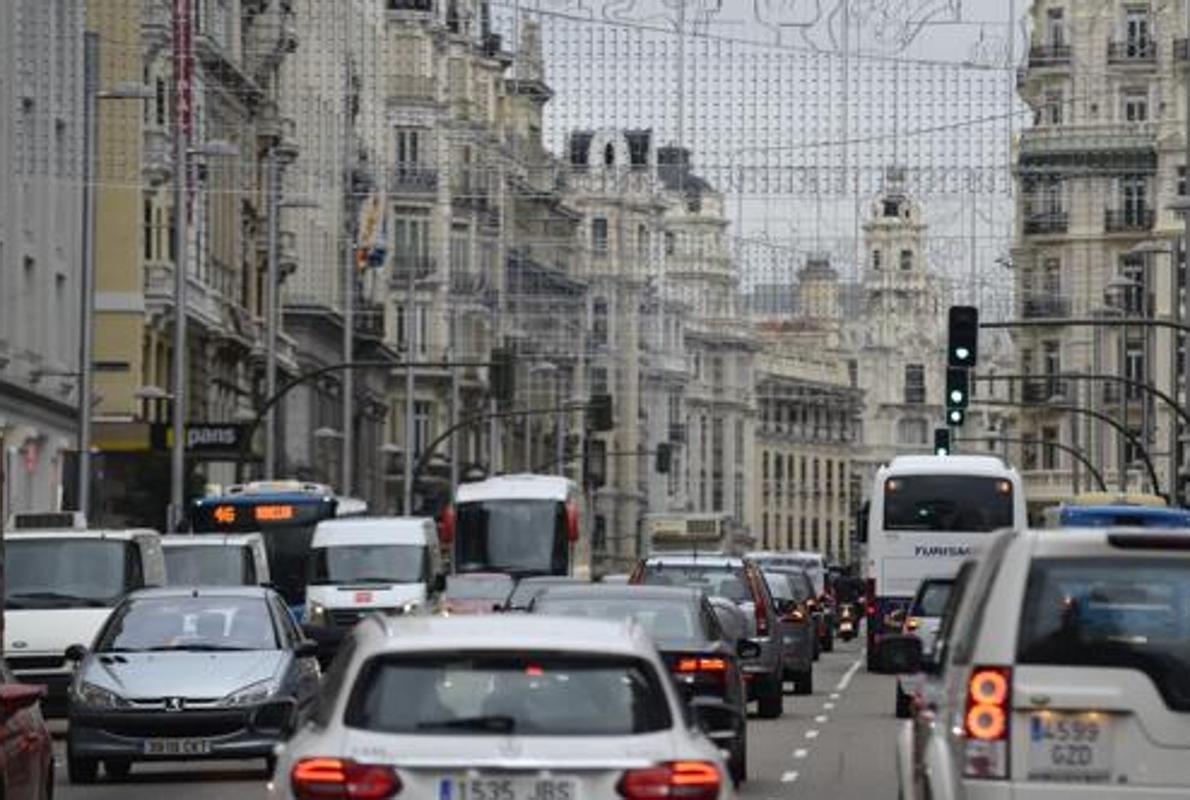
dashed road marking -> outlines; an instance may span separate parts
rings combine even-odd
[[[842,677],[835,689],[839,692],[845,691],[862,663],[862,659],[857,659]]]
[[[824,710],[833,710],[835,707],[835,703],[831,702],[827,702],[823,704]]]
[[[781,783],[791,783],[796,781],[799,775],[798,771],[787,771],[782,774],[781,779]]]
[[[814,720],[817,723],[826,723],[830,718],[826,715],[817,715]]]
[[[816,729],[810,729],[805,732],[805,738],[810,740],[816,739],[819,735],[819,731]]]
[[[829,696],[831,700],[836,700],[840,698],[840,694],[837,692],[832,692]]]
[[[793,759],[803,759],[807,757],[810,751],[804,748],[798,748],[793,753]]]

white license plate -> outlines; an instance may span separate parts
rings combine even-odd
[[[156,756],[188,756],[205,755],[211,753],[211,744],[209,740],[203,739],[151,739],[145,741],[143,747],[144,754]]]
[[[475,778],[443,779],[440,784],[438,800],[578,800],[577,786],[573,779],[565,778],[525,777],[509,777],[496,776]]]
[[[1029,780],[1076,782],[1105,782],[1111,780],[1113,773],[1113,742],[1111,718],[1102,714],[1045,712],[1032,715],[1030,721],[1030,741],[1028,773]]]

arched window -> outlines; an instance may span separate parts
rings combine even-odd
[[[614,144],[609,142],[605,147],[603,159],[605,166],[614,166],[615,162],[615,151]]]

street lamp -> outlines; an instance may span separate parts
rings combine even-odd
[[[142,99],[153,95],[148,87],[133,83],[121,83],[107,90],[100,90],[99,34],[87,31],[84,35],[85,104],[84,109],[84,196],[83,260],[80,283],[80,317],[78,413],[77,509],[87,515],[90,509],[92,431],[94,320],[96,257],[96,222],[98,171],[97,157],[98,121],[97,100]]]

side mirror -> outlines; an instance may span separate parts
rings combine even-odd
[[[913,674],[921,672],[923,668],[922,641],[915,636],[907,635],[895,635],[886,637],[880,642],[880,660],[883,671],[889,674]]]
[[[749,639],[740,639],[737,644],[737,654],[741,659],[748,660],[760,657],[761,653],[761,648],[759,644]]]
[[[86,646],[81,644],[71,644],[65,651],[64,655],[66,660],[70,662],[79,663],[86,657],[88,650]]]
[[[689,700],[689,706],[696,725],[713,742],[717,743],[734,739],[742,723],[741,716],[738,709],[715,697],[701,696]]]
[[[299,641],[294,649],[295,657],[302,658],[316,657],[319,653],[320,648],[318,642],[310,639],[304,639]]]
[[[7,718],[19,711],[30,707],[39,702],[47,693],[46,686],[15,683],[0,686],[0,713]]]

